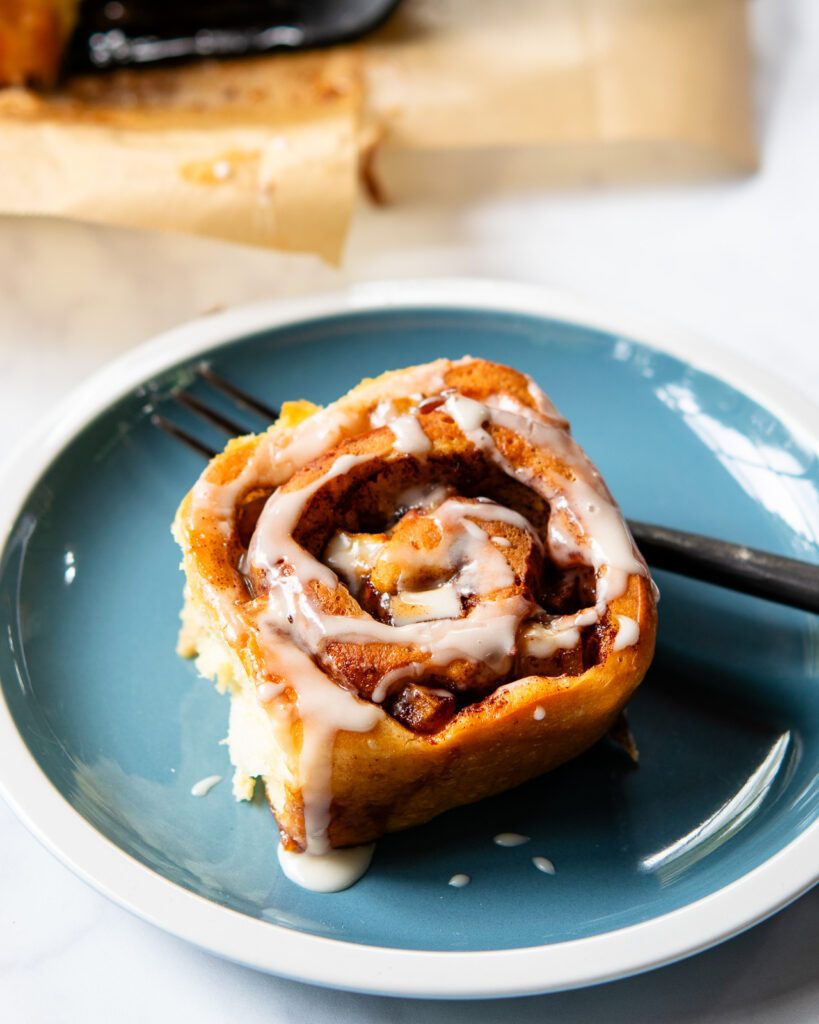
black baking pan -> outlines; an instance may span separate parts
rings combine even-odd
[[[281,50],[295,50],[330,45],[355,40],[384,22],[398,5],[397,0],[223,0],[85,0],[80,6],[78,22],[66,52],[63,71],[73,73],[183,61],[200,57],[235,57]]]

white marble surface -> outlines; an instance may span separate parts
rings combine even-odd
[[[789,380],[816,400],[819,396],[819,61],[819,4],[814,0],[757,0],[753,11],[760,40],[760,119],[765,155],[763,170],[754,178],[732,183],[594,194],[510,195],[479,203],[360,212],[342,273],[298,259],[189,239],[165,238],[49,222],[0,221],[0,438],[3,446],[94,367],[156,331],[217,306],[337,285],[348,279],[440,273],[478,274],[542,281],[695,329]],[[10,1022],[182,1020],[264,1022],[302,1020],[312,1022],[587,1021],[803,1024],[819,1019],[819,889],[748,934],[689,961],[639,978],[581,992],[496,1004],[429,1004],[330,993],[260,975],[201,953],[131,917],[79,882],[37,844],[0,801],[0,1014]]]

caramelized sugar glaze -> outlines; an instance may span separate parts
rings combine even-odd
[[[282,778],[264,780],[287,847],[314,853],[361,842],[517,784],[576,755],[604,734],[643,676],[653,652],[656,617],[651,578],[602,479],[569,434],[568,425],[529,377],[499,364],[467,358],[396,371],[364,383],[322,411],[307,403],[289,403],[268,433],[235,440],[213,460],[180,508],[174,530],[185,554],[188,602],[200,633],[217,633],[238,659],[283,756]]]

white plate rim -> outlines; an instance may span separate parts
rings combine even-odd
[[[73,872],[119,905],[173,934],[232,961],[295,980],[362,993],[426,998],[482,998],[535,994],[577,988],[640,973],[709,948],[759,922],[791,902],[819,880],[819,822],[815,822],[765,863],[706,897],[648,921],[590,937],[542,946],[475,952],[418,951],[350,943],[301,932],[253,918],[207,900],[162,877],[108,840],[78,813],[52,785],[24,743],[0,693],[0,792],[27,828]],[[269,300],[196,319],[156,337],[102,368],[72,393],[7,459],[0,474],[0,537],[3,548],[26,497],[50,463],[89,421],[140,383],[203,350],[261,330],[346,312],[423,307],[460,308],[534,315],[600,328],[653,346],[725,380],[769,409],[812,449],[819,449],[819,409],[793,388],[737,356],[697,336],[540,286],[478,278],[438,278],[371,282],[305,298]]]

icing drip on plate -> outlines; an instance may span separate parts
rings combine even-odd
[[[191,795],[198,797],[205,797],[218,783],[222,781],[222,776],[218,775],[212,775],[201,779],[194,784],[191,788]]]
[[[320,893],[332,893],[345,890],[357,882],[368,870],[374,851],[374,843],[363,846],[328,851],[321,855],[288,852],[280,845],[278,851],[278,860],[286,877],[303,888]]]

